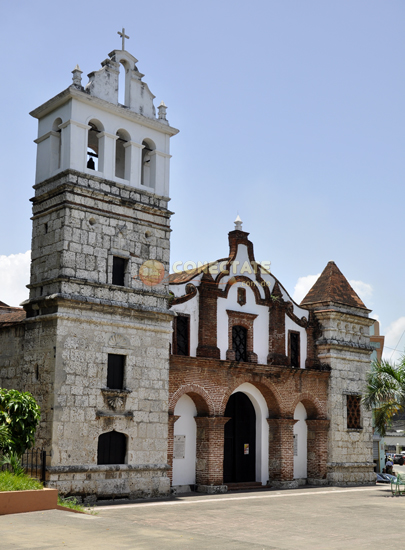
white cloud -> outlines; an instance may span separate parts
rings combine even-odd
[[[25,253],[13,254],[8,256],[0,255],[0,301],[12,306],[18,306],[21,302],[29,297],[29,292],[26,286],[29,282],[30,278],[30,270],[31,252],[30,250]]]
[[[382,333],[385,337],[383,357],[394,362],[398,361],[404,353],[405,347],[405,317],[400,317],[389,325],[387,329]]]
[[[372,297],[373,291],[373,287],[369,284],[362,281],[350,280],[349,282],[352,287],[367,307],[367,301],[370,301]]]
[[[316,275],[310,275],[299,278],[294,288],[293,299],[298,305],[306,295],[312,286],[313,286],[320,275],[320,273]]]

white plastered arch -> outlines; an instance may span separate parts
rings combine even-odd
[[[304,405],[301,402],[297,404],[294,413],[294,419],[299,421],[294,424],[293,430],[294,436],[294,479],[307,479],[307,425],[306,421],[307,417],[307,412]]]

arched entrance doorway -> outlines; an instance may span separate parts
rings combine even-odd
[[[225,424],[224,441],[224,465],[223,474],[224,483],[256,481],[256,415],[254,407],[251,401],[247,395],[241,392],[236,392],[230,396],[229,400],[226,407],[224,416],[232,418]]]

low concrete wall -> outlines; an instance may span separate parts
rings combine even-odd
[[[42,490],[9,491],[0,492],[0,515],[46,510],[57,508],[58,491],[55,489],[50,489],[46,488]]]

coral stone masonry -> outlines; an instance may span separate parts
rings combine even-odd
[[[169,138],[179,132],[170,126],[161,108],[157,119],[152,95],[135,65],[137,61],[128,52],[115,50],[102,64],[102,69],[90,74],[89,84],[82,88],[80,67],[73,70],[73,85],[30,113],[39,120],[37,167],[33,213],[32,260],[29,300],[24,305],[26,321],[1,331],[2,353],[1,385],[31,391],[40,404],[42,413],[35,444],[48,450],[48,485],[56,487],[63,493],[82,495],[148,497],[168,494],[167,459],[167,416],[170,338],[172,314],[167,307],[168,292],[167,281],[162,280],[151,286],[140,280],[139,273],[144,263],[152,260],[169,272],[170,212],[167,207],[169,199]],[[118,104],[118,76],[120,68],[126,73],[125,105]]]
[[[37,162],[33,204],[32,258],[29,299],[16,309],[0,302],[0,386],[32,392],[42,409],[35,445],[48,451],[47,486],[88,499],[162,496],[196,487],[200,492],[219,493],[238,483],[292,488],[304,484],[352,485],[373,483],[371,414],[360,403],[372,351],[369,340],[370,312],[332,261],[299,306],[264,264],[255,260],[253,245],[238,216],[229,237],[229,255],[212,263],[170,275],[170,220],[169,199],[170,138],[179,132],[168,123],[164,101],[155,110],[153,97],[133,56],[124,50],[113,50],[83,86],[80,66],[74,67],[71,86],[30,113],[38,119]]]

